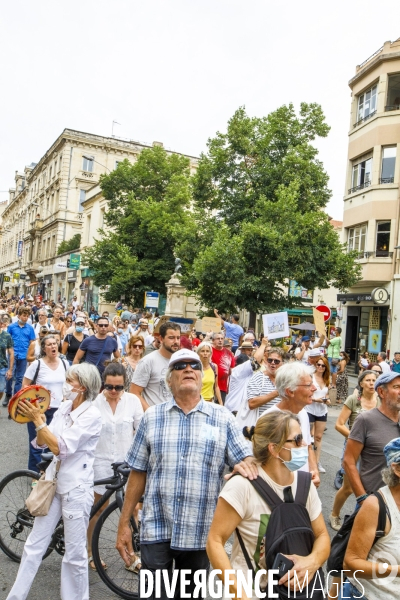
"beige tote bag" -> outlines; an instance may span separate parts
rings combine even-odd
[[[61,463],[59,460],[56,466],[56,471],[52,480],[45,480],[45,472],[41,477],[33,488],[28,498],[26,499],[25,503],[31,515],[35,517],[44,516],[48,514],[50,507],[55,495],[57,483],[57,478]]]

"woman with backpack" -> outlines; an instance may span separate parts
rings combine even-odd
[[[261,569],[271,569],[278,553],[284,554],[293,564],[290,573],[290,589],[294,590],[294,570],[301,583],[308,572],[309,589],[295,595],[299,599],[310,597],[319,600],[324,597],[318,589],[323,588],[323,578],[320,568],[329,555],[330,541],[322,513],[321,502],[309,473],[298,470],[308,461],[308,447],[304,445],[298,416],[286,411],[272,411],[259,419],[254,427],[246,431],[253,444],[253,454],[258,466],[259,477],[252,481],[240,476],[233,477],[226,483],[220,495],[207,541],[207,552],[214,569],[230,569],[255,572]],[[289,593],[285,583],[288,579],[287,573],[279,581],[279,598],[287,598]],[[230,560],[223,546],[235,529],[236,533]],[[317,572],[322,584],[317,583],[311,596],[313,578]],[[264,589],[267,582],[266,576],[261,576],[260,587]],[[237,594],[236,582],[229,590]]]
[[[361,600],[371,600],[375,599],[396,600],[400,599],[400,547],[399,543],[400,527],[400,438],[395,438],[384,447],[384,452],[387,464],[387,468],[382,471],[382,479],[387,484],[376,493],[369,496],[362,502],[361,507],[355,518],[344,560],[343,568],[358,572],[350,578],[343,587],[343,594],[338,598],[357,598]],[[377,536],[381,509],[377,494],[381,495],[385,503],[386,521],[383,531],[384,535]]]
[[[211,362],[212,350],[212,346],[209,342],[205,341],[195,348],[195,349],[201,360],[203,367],[203,377],[201,394],[204,400],[209,401],[215,400],[222,406],[223,404],[220,390],[218,384],[218,368],[215,363]]]
[[[50,391],[51,399],[50,405],[45,413],[47,425],[51,423],[54,414],[61,404],[63,400],[63,389],[66,379],[66,371],[69,367],[68,361],[59,357],[57,338],[50,334],[43,337],[40,342],[41,349],[41,353],[39,358],[30,364],[25,373],[22,385],[24,387],[35,384],[43,386]],[[42,450],[33,448],[31,442],[37,435],[34,423],[28,421],[29,453],[28,468],[36,472],[39,472],[37,465],[40,462]]]

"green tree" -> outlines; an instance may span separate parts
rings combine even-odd
[[[331,194],[328,188],[328,176],[317,157],[318,153],[312,142],[318,137],[327,137],[329,129],[319,105],[303,103],[297,116],[292,104],[281,107],[264,118],[250,118],[241,107],[229,121],[226,133],[217,133],[216,137],[208,141],[208,152],[202,155],[194,181],[194,213],[198,228],[192,228],[192,237],[178,248],[184,264],[183,282],[203,306],[235,311],[244,308],[253,312],[265,312],[299,304],[300,300],[287,298],[288,279],[293,279],[308,289],[335,286],[342,290],[352,285],[359,279],[360,267],[355,261],[355,253],[346,253],[324,210]]]
[[[67,252],[71,252],[80,248],[81,238],[81,234],[78,233],[73,236],[70,240],[65,240],[61,242],[57,250],[57,255],[60,255]]]
[[[191,228],[192,218],[189,209],[192,197],[189,159],[181,155],[168,154],[161,146],[143,150],[134,164],[124,161],[110,174],[102,176],[100,184],[105,198],[108,202],[108,208],[105,214],[105,222],[109,229],[99,230],[99,237],[92,246],[84,252],[83,260],[95,272],[94,281],[97,286],[108,286],[105,296],[106,301],[116,301],[125,295],[125,301],[143,305],[144,291],[153,290],[165,294],[165,284],[174,272],[175,260],[174,251],[178,241],[183,241],[186,230]]]

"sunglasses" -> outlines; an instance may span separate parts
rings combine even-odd
[[[297,435],[292,439],[287,439],[285,442],[285,443],[290,442],[294,442],[298,448],[299,447],[302,446],[303,441],[303,437],[302,433],[301,433]]]
[[[119,392],[123,390],[124,390],[124,385],[118,385],[104,384],[104,389],[108,391],[110,391],[114,390]]]
[[[324,367],[325,369],[325,364],[323,363],[317,363],[317,366],[320,367]]]
[[[270,364],[276,364],[276,365],[281,363],[281,360],[279,359],[267,358],[267,362]]]
[[[190,362],[185,362],[181,361],[174,364],[172,367],[173,370],[183,370],[187,368],[187,366],[189,366],[194,370],[201,370],[202,368],[201,363],[196,361]]]
[[[67,319],[64,321],[68,322],[72,322],[72,319]]]
[[[133,348],[138,349],[143,349],[143,345],[139,344],[141,345],[136,345],[136,344],[132,346]]]
[[[96,326],[103,328],[103,327],[106,328],[110,326],[107,324],[99,324]]]

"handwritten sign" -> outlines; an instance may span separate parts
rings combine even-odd
[[[202,332],[205,333],[212,331],[213,333],[217,333],[221,331],[221,323],[220,319],[213,317],[203,317],[202,320]]]
[[[316,329],[316,330],[320,336],[325,333],[325,327],[324,314],[316,309],[317,308],[313,308],[313,314],[314,322]]]
[[[263,324],[264,336],[267,336],[269,340],[287,337],[289,336],[288,312],[280,312],[276,313],[267,314],[262,316]]]

